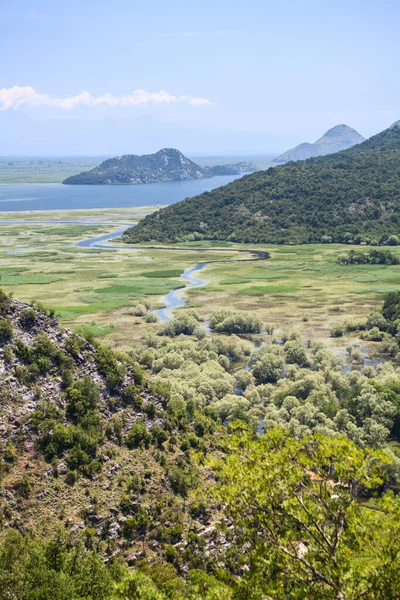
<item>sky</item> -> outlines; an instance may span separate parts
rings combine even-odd
[[[346,123],[367,137],[385,128],[400,118],[400,80],[398,76],[400,0],[289,0],[278,2],[267,0],[204,0],[200,2],[144,0],[69,0],[63,3],[52,0],[0,0],[0,111],[3,122],[21,112],[36,120],[51,119],[100,119],[104,117],[132,119],[145,115],[197,130],[266,133],[292,140],[313,141],[334,124]]]

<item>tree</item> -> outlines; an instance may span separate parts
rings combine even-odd
[[[271,352],[267,352],[254,364],[253,375],[258,383],[276,382],[282,375],[284,366],[284,360],[279,354]]]
[[[286,342],[284,349],[286,353],[286,362],[290,364],[290,363],[294,363],[303,366],[307,365],[308,361],[307,354],[305,349],[303,345],[299,342],[296,341]]]
[[[220,311],[213,314],[210,319],[210,327],[217,332],[235,334],[254,333],[258,333],[262,330],[262,325],[259,319],[248,313],[233,313],[229,311]]]
[[[116,584],[110,600],[163,600],[163,596],[156,588],[156,587],[150,578],[146,575],[133,571],[129,571],[120,583]]]
[[[392,235],[388,238],[387,243],[387,245],[393,246],[397,246],[400,244],[400,240],[398,236],[394,235]]]
[[[224,507],[227,518],[234,523],[236,542],[241,549],[242,564],[247,564],[235,598],[253,600],[265,598],[307,600],[321,600],[366,598],[375,600],[394,599],[400,587],[400,501],[388,493],[377,503],[379,510],[371,511],[363,507],[356,498],[360,490],[372,492],[382,486],[386,477],[384,466],[389,460],[379,451],[364,450],[342,437],[313,436],[296,443],[285,430],[275,429],[257,440],[237,424],[237,435],[227,443],[227,454],[221,462],[217,463],[218,483],[214,493]]]

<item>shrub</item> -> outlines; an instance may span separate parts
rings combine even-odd
[[[143,534],[147,527],[148,523],[148,519],[147,514],[144,508],[140,507],[136,515],[131,517],[127,518],[122,527],[122,534],[125,538],[129,540],[133,538],[135,534]]]
[[[392,235],[388,238],[387,243],[387,245],[392,246],[397,246],[400,244],[400,240],[397,235]]]
[[[203,327],[197,326],[196,327],[193,332],[193,334],[198,340],[202,340],[203,339],[207,336],[207,332]]]
[[[7,294],[0,288],[0,314],[3,315],[8,312],[12,302],[12,296]]]
[[[256,317],[247,313],[233,313],[226,311],[220,311],[211,315],[210,324],[210,328],[218,332],[233,334],[258,333],[260,332],[262,328],[261,321]]]
[[[286,357],[286,363],[292,363],[297,364],[301,366],[307,365],[308,361],[307,354],[305,349],[303,345],[296,341],[293,341],[286,343],[285,347]]]
[[[369,329],[376,328],[380,330],[385,331],[387,330],[388,324],[384,316],[379,312],[374,312],[368,317],[366,326],[368,330]]]
[[[11,340],[13,336],[13,325],[10,319],[6,318],[8,319],[0,320],[0,342],[6,342]]]
[[[150,419],[154,419],[154,418],[156,414],[156,405],[152,402],[148,402],[144,407],[144,411]]]
[[[266,323],[264,327],[265,328],[265,332],[269,335],[272,335],[274,331],[275,327],[272,323]]]
[[[32,328],[35,324],[36,322],[37,314],[35,310],[33,309],[27,309],[22,312],[20,319],[20,323],[23,328],[28,329]]]
[[[137,304],[134,309],[133,311],[133,315],[136,316],[140,316],[138,317],[145,316],[147,313],[147,307],[142,304]]]
[[[268,352],[263,355],[254,365],[253,374],[258,384],[271,383],[275,382],[283,375],[284,364],[284,360],[279,354]]]
[[[183,313],[172,320],[176,335],[184,334],[187,335],[192,335],[197,327],[198,323],[196,319],[193,315],[187,313]]]
[[[184,469],[177,465],[175,465],[170,468],[168,472],[168,476],[171,486],[172,490],[177,494],[182,496],[186,496],[189,490],[194,484],[195,480],[194,476],[192,472]]]
[[[67,353],[71,354],[75,358],[79,355],[86,343],[84,338],[76,334],[71,334],[64,343],[64,347]]]
[[[364,339],[370,341],[382,341],[385,335],[384,332],[380,331],[377,327],[373,327],[366,332],[362,334],[362,339]]]
[[[67,484],[72,486],[73,485],[75,484],[78,478],[78,474],[77,471],[73,470],[69,470],[66,475],[65,480]]]
[[[4,460],[9,463],[14,463],[16,458],[16,453],[14,445],[12,441],[10,441],[7,445],[7,446],[4,452]]]
[[[67,388],[72,385],[73,381],[73,373],[71,369],[63,369],[61,375],[61,381],[63,389]]]
[[[338,324],[334,324],[331,329],[330,334],[331,337],[341,337],[343,336],[345,331],[345,327],[343,324],[337,323]]]
[[[99,346],[96,348],[95,360],[98,368],[101,374],[105,377],[107,388],[112,392],[116,390],[124,381],[126,370],[124,366],[118,362],[112,350]]]
[[[147,430],[144,422],[139,422],[134,423],[131,428],[127,435],[126,440],[126,445],[131,449],[136,448],[142,446],[148,447],[150,442],[151,436]]]
[[[99,398],[99,391],[91,378],[87,374],[83,378],[73,383],[66,391],[67,405],[67,416],[76,422],[78,422],[90,412],[95,409]]]
[[[23,385],[28,386],[35,380],[35,376],[34,375],[26,366],[22,365],[16,365],[14,371],[14,373],[19,382]]]
[[[174,563],[177,559],[179,555],[178,550],[174,547],[171,545],[166,545],[165,548],[165,558],[168,563]]]
[[[124,402],[128,405],[132,405],[137,409],[141,408],[143,401],[140,395],[140,391],[135,385],[129,384],[122,390],[122,397]]]
[[[146,317],[145,319],[146,323],[155,323],[158,321],[158,317],[157,316],[154,312],[149,311],[148,313],[147,311]]]
[[[366,327],[366,322],[364,321],[357,321],[353,319],[349,319],[349,320],[345,322],[344,326],[346,331],[349,332],[360,331],[365,329]]]

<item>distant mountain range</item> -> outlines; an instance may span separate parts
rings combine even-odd
[[[217,154],[234,155],[269,154],[273,155],[300,141],[296,134],[275,134],[263,131],[251,132],[220,129],[216,127],[203,127],[179,122],[158,120],[148,115],[135,118],[116,118],[108,116],[100,119],[60,118],[49,118],[41,120],[34,120],[23,111],[0,111],[0,156],[18,155],[23,156],[113,156],[131,153],[140,154],[153,153],[164,147],[173,147],[181,149],[185,154],[205,155],[210,156]]]
[[[363,142],[366,139],[356,131],[344,124],[340,124],[330,129],[319,139],[314,143],[303,143],[285,152],[273,160],[273,164],[284,164],[291,161],[305,160],[312,157],[323,156],[341,151]]]
[[[400,233],[400,121],[388,129],[356,146],[334,154],[286,164],[248,175],[234,181],[230,184],[170,206],[145,218],[134,228],[127,230],[125,240],[132,243],[156,240],[166,243],[184,241],[189,234],[198,233],[199,239],[226,240],[235,242],[293,244],[327,241],[348,242],[352,240],[381,243],[391,235]]]
[[[201,167],[186,157],[178,150],[171,148],[165,148],[155,153],[147,155],[126,155],[106,160],[93,169],[67,178],[62,182],[66,184],[91,185],[116,184],[145,184],[171,181],[201,179],[221,175],[233,175],[256,170],[255,166],[249,163],[240,162],[233,164],[216,165],[211,167]]]

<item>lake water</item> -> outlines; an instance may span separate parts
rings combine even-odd
[[[223,176],[207,179],[149,184],[129,185],[101,185],[97,186],[87,185],[35,184],[0,185],[0,211],[64,210],[77,209],[134,207],[159,205],[165,206],[227,184],[242,175],[236,176]]]

